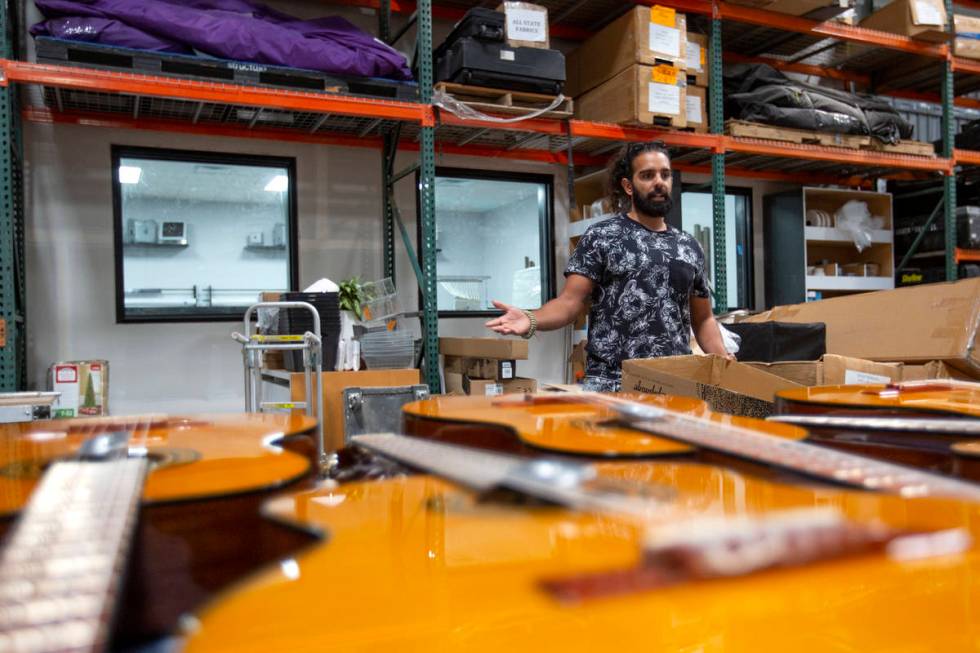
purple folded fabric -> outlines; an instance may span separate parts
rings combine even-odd
[[[56,38],[110,44],[125,47],[153,51],[186,54],[193,54],[193,50],[181,43],[156,36],[129,26],[116,20],[91,17],[70,17],[46,20],[31,27],[31,34],[35,36],[48,36]]]
[[[209,55],[230,59],[317,70],[330,73],[364,77],[382,77],[396,79],[412,79],[405,57],[339,16],[311,20],[300,20],[248,0],[140,0],[35,0],[38,7],[48,19],[67,17],[112,20],[163,41],[172,41]],[[100,36],[97,42],[119,45]]]

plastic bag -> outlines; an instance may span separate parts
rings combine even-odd
[[[566,99],[564,95],[558,95],[550,105],[525,115],[512,118],[504,118],[483,113],[456,99],[443,91],[437,89],[433,92],[432,99],[433,104],[461,118],[505,124],[506,123],[516,123],[535,118],[555,109]]]
[[[719,323],[719,326],[725,348],[728,353],[733,354],[737,353],[740,349],[741,336],[727,329],[724,325]]]
[[[866,202],[855,200],[850,200],[841,207],[835,214],[836,227],[847,234],[852,240],[859,253],[871,245],[873,224],[871,216]]]

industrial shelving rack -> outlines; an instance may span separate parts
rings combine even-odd
[[[659,138],[675,149],[674,168],[712,175],[716,310],[726,311],[724,194],[726,177],[867,187],[873,179],[943,179],[947,279],[955,278],[957,261],[973,254],[955,248],[956,173],[959,169],[980,167],[980,153],[954,149],[953,105],[980,108],[980,101],[962,95],[980,89],[980,62],[954,57],[950,47],[833,22],[820,22],[712,0],[537,0],[551,11],[553,38],[581,39],[634,4],[669,6],[693,16],[693,23],[710,35],[710,133],[698,134],[575,120],[540,118],[502,125],[458,118],[432,106],[432,18],[457,19],[478,0],[421,0],[330,0],[329,4],[376,8],[379,39],[396,42],[407,30],[391,35],[391,13],[408,14],[416,28],[419,102],[395,101],[256,87],[16,61],[18,35],[6,9],[1,9],[3,48],[0,63],[0,129],[7,142],[0,155],[3,196],[0,205],[0,316],[6,321],[7,345],[0,349],[0,390],[16,390],[24,384],[24,294],[21,120],[279,140],[373,148],[382,152],[384,276],[395,276],[395,228],[400,230],[422,292],[422,323],[425,340],[426,383],[439,393],[435,252],[434,182],[436,153],[539,161],[567,167],[572,176],[577,167],[601,165],[620,141]],[[723,126],[722,61],[767,63],[779,69],[826,77],[882,94],[943,103],[943,152],[931,157],[798,144],[725,136]],[[392,193],[396,183],[418,173],[421,241],[417,257]],[[393,169],[398,151],[418,153],[418,162],[401,171]],[[978,7],[970,0],[957,0],[957,4]],[[952,0],[946,0],[948,14],[952,20]]]

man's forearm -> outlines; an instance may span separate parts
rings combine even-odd
[[[700,323],[695,330],[695,336],[699,345],[704,352],[714,354],[727,355],[727,351],[725,347],[718,322],[712,316]]]
[[[558,329],[570,323],[575,319],[582,308],[581,304],[559,297],[546,303],[539,309],[533,311],[535,317],[537,321],[537,328],[542,331]]]

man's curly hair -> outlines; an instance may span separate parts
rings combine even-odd
[[[609,167],[607,189],[613,201],[614,210],[621,211],[628,211],[632,204],[630,196],[626,194],[621,183],[622,179],[632,180],[633,172],[633,162],[638,155],[648,152],[659,152],[663,154],[670,160],[670,153],[665,143],[661,141],[648,141],[644,142],[633,142],[625,144],[611,161]]]

